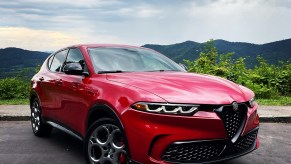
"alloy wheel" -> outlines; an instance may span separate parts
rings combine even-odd
[[[104,124],[99,126],[92,132],[92,133],[89,139],[88,146],[88,151],[90,163],[95,164],[111,164],[122,163],[126,163],[126,159],[127,153],[126,153],[124,140],[122,134],[120,130],[117,126],[110,124]]]
[[[31,109],[31,118],[32,128],[35,133],[39,131],[40,125],[41,124],[40,121],[40,107],[38,102],[36,101],[35,100],[32,104]]]

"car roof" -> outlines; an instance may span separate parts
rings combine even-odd
[[[146,49],[151,50],[157,52],[157,51],[144,47],[140,46],[125,45],[121,44],[76,44],[74,45],[68,46],[58,50],[52,53],[53,54],[57,53],[58,52],[62,51],[66,49],[75,48],[85,48],[83,49],[92,48],[104,47],[111,48],[109,47],[116,48],[135,48]]]
[[[67,48],[76,47],[90,48],[105,47],[119,47],[123,48],[121,47],[128,48],[144,48],[142,47],[129,45],[115,44],[78,44],[70,46]]]

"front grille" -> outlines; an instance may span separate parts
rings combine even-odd
[[[254,131],[245,136],[240,138],[235,144],[234,142],[234,146],[236,150],[236,151],[240,152],[238,151],[243,151],[250,148],[251,147],[252,147],[257,137],[257,135],[258,131],[256,131],[258,130]]]
[[[240,104],[237,111],[234,111],[232,106],[228,105],[229,106],[223,106],[221,110],[216,110],[216,112],[222,120],[224,124],[227,134],[230,139],[234,138],[236,135],[237,134],[241,132],[245,122],[247,110],[247,106],[244,104]]]
[[[162,160],[166,162],[189,163],[195,163],[208,162],[233,156],[247,152],[253,150],[254,148],[256,137],[257,137],[258,129],[256,129],[244,136],[238,138],[238,140],[234,143],[228,140],[205,141],[201,141],[180,143],[174,143],[169,146],[164,152],[162,156]]]
[[[206,141],[204,142],[195,142],[191,143],[175,144],[170,145],[164,153],[162,157],[162,159],[166,161],[177,162],[201,161],[202,161],[214,159],[218,157],[222,151],[225,145],[223,143],[214,141],[208,142],[210,141]]]

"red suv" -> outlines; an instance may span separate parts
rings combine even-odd
[[[254,93],[249,89],[222,78],[212,76],[186,72],[181,66],[157,52],[149,49],[139,47],[119,45],[96,44],[94,45],[77,45],[61,49],[48,57],[37,74],[31,79],[31,94],[30,99],[32,131],[37,136],[48,136],[53,127],[60,129],[83,141],[87,163],[148,163],[206,163],[226,160],[244,155],[258,148],[259,142],[257,137],[259,126],[259,118],[257,112],[258,105],[254,100]]]

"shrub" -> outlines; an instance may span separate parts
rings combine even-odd
[[[206,43],[205,50],[201,52],[199,58],[193,61],[184,60],[185,64],[189,67],[188,71],[193,72],[199,73],[210,74],[226,78],[237,83],[245,86],[251,89],[255,92],[257,98],[275,98],[279,96],[291,96],[291,63],[287,61],[288,62],[280,62],[280,65],[277,66],[268,64],[261,56],[257,56],[257,61],[260,64],[253,69],[246,68],[245,62],[245,58],[239,58],[235,60],[232,57],[234,53],[219,54],[214,44],[213,40]]]
[[[0,82],[0,99],[5,99],[22,98],[28,98],[29,96],[29,81],[25,80],[20,79],[22,78],[16,77],[12,77],[14,78],[9,78],[1,79]]]

